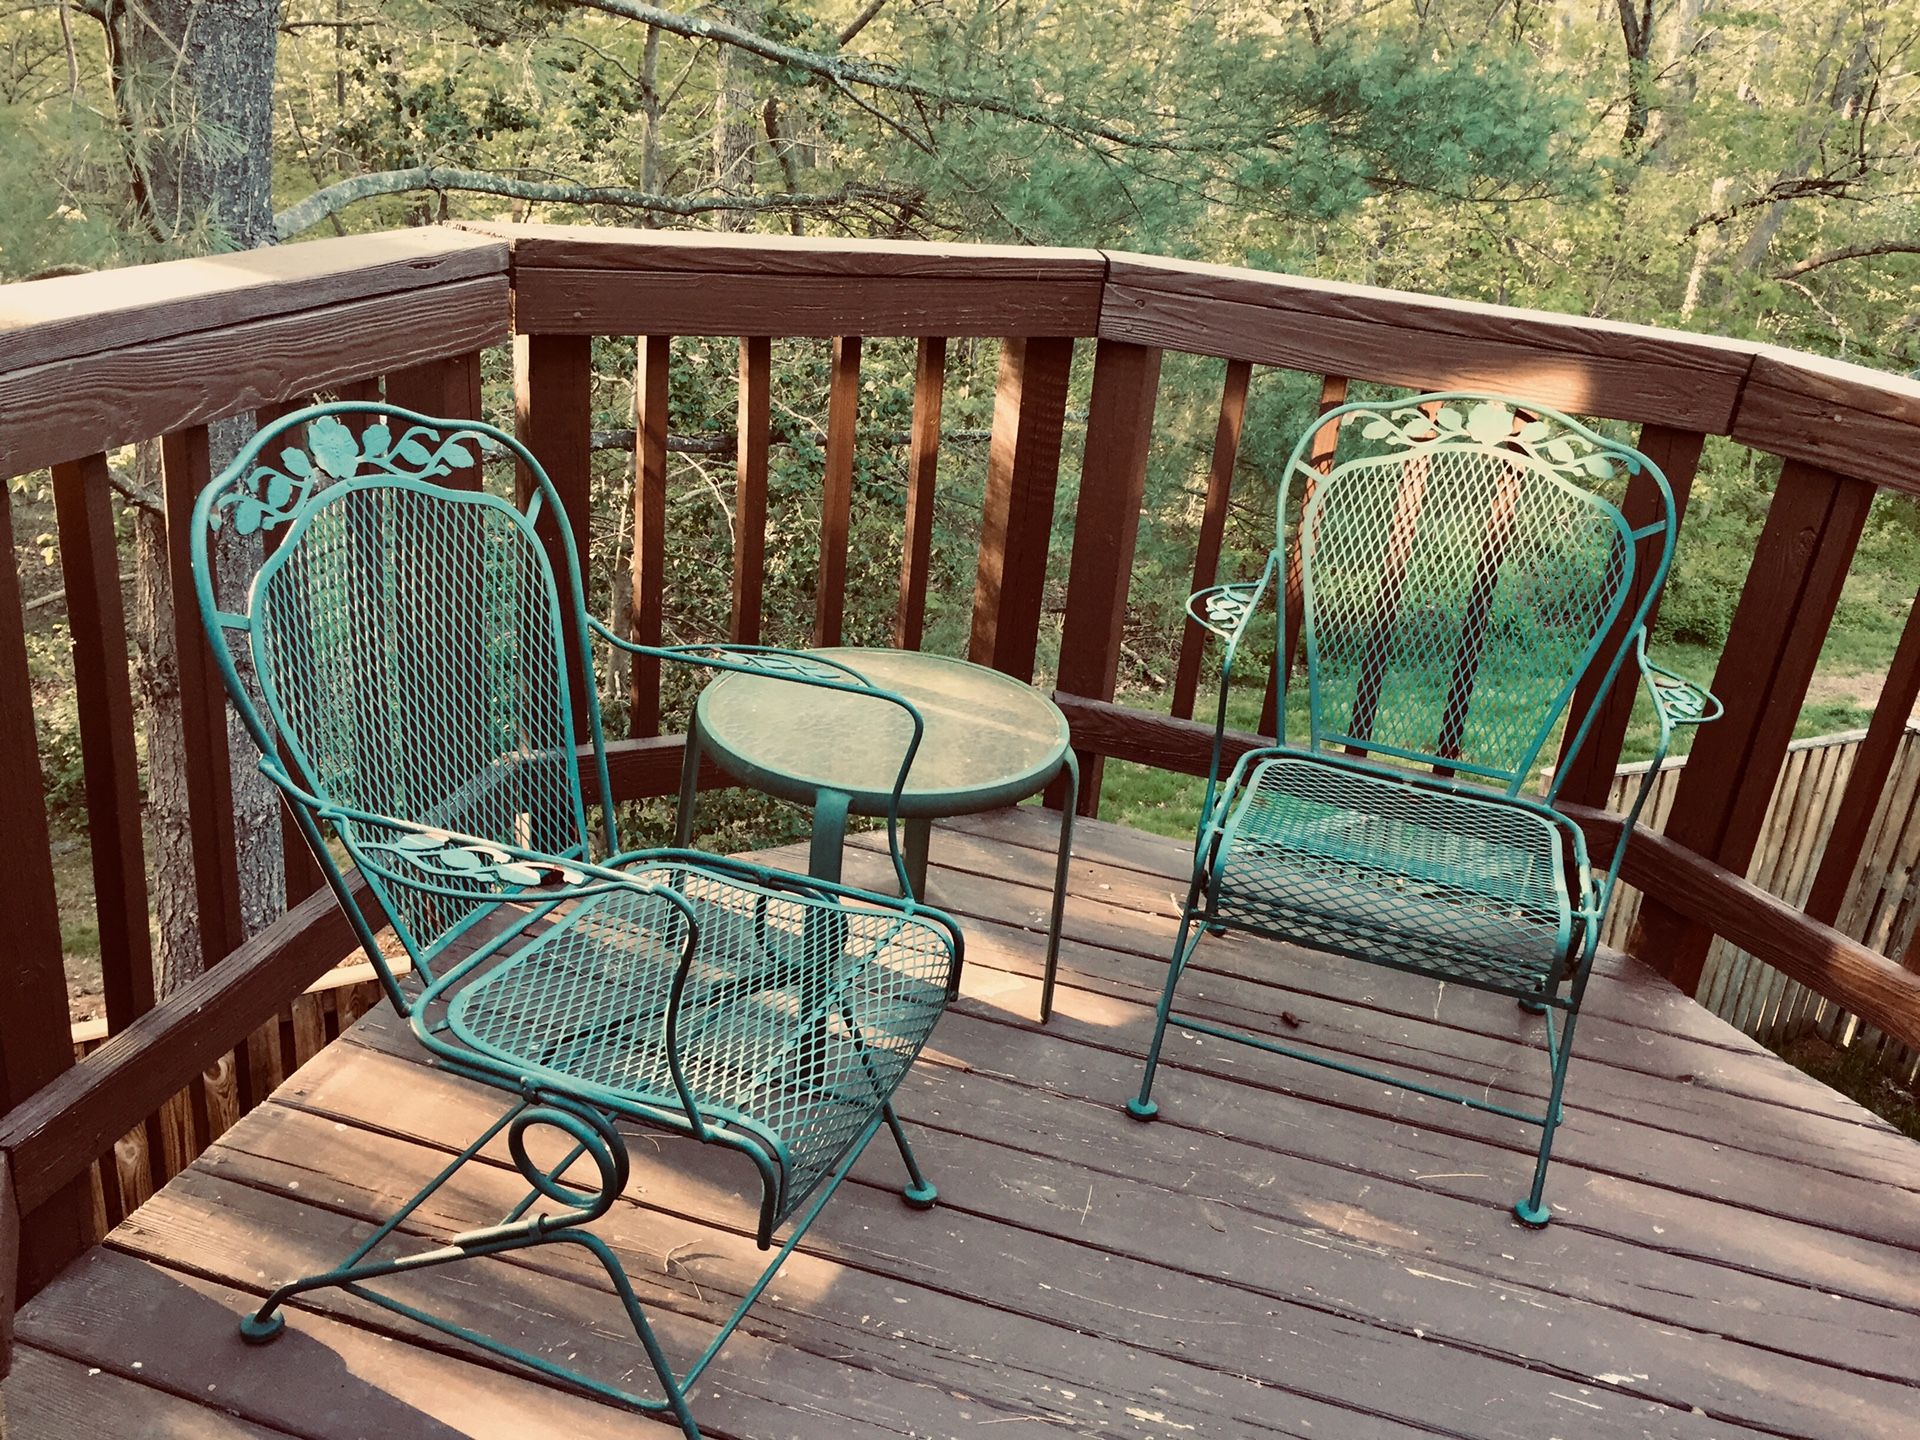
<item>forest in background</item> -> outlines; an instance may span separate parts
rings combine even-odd
[[[1904,373],[1920,364],[1920,0],[1787,0],[1763,6],[1711,0],[1109,0],[736,0],[683,9],[602,0],[0,0],[0,280],[453,219],[498,218],[1132,249],[1765,340]],[[1123,699],[1161,704],[1174,664],[1220,384],[1220,362],[1168,355],[1122,663]],[[694,338],[674,345],[667,632],[677,640],[725,631],[736,360],[733,342]],[[1710,677],[1774,479],[1773,463],[1709,440],[1655,648],[1675,669]],[[825,341],[776,341],[767,590],[770,640],[802,640],[812,613],[828,359]],[[874,339],[864,354],[847,635],[856,644],[889,638],[898,566],[913,349]],[[1862,547],[1800,731],[1838,730],[1863,719],[1920,575],[1920,522],[1910,501],[1881,497]],[[957,341],[949,361],[927,644],[963,650],[998,345]],[[16,480],[16,552],[30,609],[48,789],[70,828],[82,824],[77,736],[46,475]],[[595,602],[618,624],[631,492],[632,341],[596,342]],[[1318,397],[1307,377],[1260,371],[1251,398],[1223,573],[1246,573],[1270,543],[1271,477]],[[152,548],[150,460],[131,450],[115,459],[143,702],[159,735],[169,700],[162,630],[139,615]],[[1104,814],[1174,834],[1190,826],[1194,796],[1184,781],[1111,766]],[[1055,553],[1065,556],[1090,356],[1077,363]],[[90,920],[83,837],[74,841],[70,948],[84,956]],[[767,813],[740,801],[717,808],[724,843],[769,834]],[[506,357],[489,356],[487,413],[511,415]],[[149,745],[155,831],[165,830],[164,755]]]

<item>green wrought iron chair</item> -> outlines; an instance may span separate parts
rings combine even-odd
[[[1224,639],[1218,716],[1193,872],[1139,1090],[1126,1109],[1142,1121],[1158,1113],[1152,1091],[1168,1026],[1249,1045],[1534,1124],[1542,1130],[1529,1193],[1513,1210],[1530,1227],[1549,1222],[1543,1194],[1574,1030],[1627,839],[1676,726],[1705,723],[1721,711],[1709,693],[1647,661],[1644,624],[1669,569],[1677,522],[1669,483],[1650,459],[1546,408],[1487,396],[1437,393],[1402,401],[1348,403],[1327,413],[1293,450],[1279,497],[1275,547],[1257,581],[1213,586],[1188,602],[1194,619]],[[1538,1114],[1385,1073],[1175,1011],[1176,993],[1203,935],[1247,931],[1514,998],[1545,1018],[1550,1093]],[[1609,864],[1595,868],[1580,827],[1554,807],[1560,782],[1629,655],[1643,673],[1658,727],[1656,751]],[[1290,744],[1282,702],[1276,744],[1243,753],[1222,781],[1228,691],[1238,650],[1271,597],[1283,647],[1294,602],[1305,666],[1307,735]],[[1657,518],[1635,529],[1618,506],[1627,476],[1648,476],[1658,493]],[[1573,727],[1560,768],[1539,794],[1524,793],[1537,761],[1563,724]],[[1339,426],[1334,462],[1323,475],[1307,459],[1325,426]],[[1568,715],[1581,680],[1599,679],[1588,714]],[[1290,515],[1296,565],[1288,574]]]
[[[913,730],[898,771],[902,783],[922,732],[918,711],[841,664],[763,647],[640,647],[611,634],[586,611],[578,559],[554,487],[527,449],[494,428],[367,403],[307,408],[265,428],[198,499],[191,554],[200,607],[229,693],[396,1009],[440,1066],[512,1096],[504,1114],[332,1271],[280,1285],[240,1327],[253,1343],[279,1335],[289,1298],[335,1286],[600,1396],[672,1418],[696,1437],[687,1394],[880,1128],[890,1129],[907,1169],[906,1200],[921,1208],[935,1201],[890,1101],[958,984],[963,940],[950,917],[923,905],[682,849],[620,852],[611,805],[591,825],[580,773],[587,766],[600,797],[611,793],[591,655],[596,638],[633,653],[833,688],[906,710]],[[759,1179],[758,1246],[779,1250],[701,1355],[677,1372],[612,1250],[590,1227],[619,1201],[630,1174],[625,1127],[637,1122],[739,1152]],[[580,1245],[600,1260],[659,1379],[658,1393],[636,1393],[434,1316],[367,1283],[419,1269],[551,1243]],[[379,1260],[373,1252],[466,1163],[501,1136],[529,1191],[498,1223],[424,1252]],[[515,460],[528,480],[523,507],[482,491],[477,478],[487,456]],[[419,978],[403,987],[375,936],[384,913]],[[214,574],[247,549],[264,558],[251,576]],[[529,1142],[544,1134],[563,1158],[538,1161]],[[904,892],[905,873],[892,814],[887,826]]]

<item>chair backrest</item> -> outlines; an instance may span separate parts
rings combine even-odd
[[[1295,450],[1278,510],[1283,554],[1293,492],[1299,496],[1296,536],[1301,637],[1309,687],[1310,743],[1314,749],[1351,749],[1388,763],[1411,762],[1518,793],[1563,718],[1582,675],[1599,666],[1609,685],[1667,574],[1676,519],[1667,480],[1646,457],[1546,408],[1491,396],[1447,394],[1348,405],[1327,413]],[[1656,483],[1660,518],[1635,531],[1619,507],[1628,476],[1644,472]],[[1307,461],[1316,435],[1329,423],[1340,426],[1334,465],[1323,475]],[[1652,558],[1650,582],[1636,594],[1635,569]],[[1622,632],[1613,629],[1629,602],[1637,606]],[[1575,718],[1575,749],[1590,722]]]
[[[539,510],[559,504],[539,463],[510,436],[482,423],[436,420],[382,404],[339,404],[306,409],[265,428],[199,498],[193,525],[192,559],[199,599],[230,696],[266,757],[278,756],[293,784],[325,804],[566,857],[586,857],[590,840],[575,749],[573,685],[577,676],[602,779],[605,761],[590,654],[561,618],[581,611],[579,565],[564,522],[549,540],[535,530]],[[493,878],[451,876],[436,890],[374,886],[416,962],[481,908],[456,897],[497,895]],[[479,464],[487,453],[510,455],[533,480],[524,510],[478,488]],[[220,606],[215,575],[258,534],[258,564],[236,607]],[[357,924],[362,924],[306,804],[293,805]],[[374,822],[333,823],[351,851],[394,839]]]

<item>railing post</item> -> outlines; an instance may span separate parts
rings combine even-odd
[[[1114,695],[1150,447],[1162,351],[1128,342],[1100,341],[1097,349],[1074,531],[1057,688],[1086,698],[1109,702]],[[1082,781],[1078,811],[1085,815],[1097,815],[1102,776],[1100,756],[1083,750],[1080,755]]]
[[[919,649],[923,638],[932,535],[947,343],[942,337],[922,337],[918,345],[908,464],[908,480],[902,552],[901,594],[894,630],[895,648]]]
[[[1003,341],[998,374],[968,658],[1031,682],[1035,663],[1073,347],[1072,337],[1015,337]]]
[[[860,336],[843,336],[833,339],[823,485],[814,642],[823,647],[839,646],[842,642],[845,592],[862,349]]]
[[[771,433],[770,336],[743,337],[739,343],[738,392],[736,415],[736,486],[734,528],[734,552],[730,635],[738,644],[758,644],[762,635],[765,553]]]
[[[50,838],[42,788],[17,567],[0,564],[0,804],[4,804],[6,823],[0,825],[0,871],[8,880],[7,959],[0,967],[0,1114],[28,1097],[73,1065],[61,934]],[[18,1292],[29,1295],[87,1245],[87,1183],[83,1176],[34,1213],[15,1217],[19,1229]],[[8,486],[0,482],[0,537],[11,547],[14,535]],[[0,1207],[11,1203],[10,1183]]]
[[[633,545],[630,566],[632,640],[644,645],[660,646],[664,629],[665,529],[671,337],[647,334],[638,338],[634,391],[635,423]],[[629,733],[637,738],[659,735],[661,715],[661,660],[651,656],[633,656],[630,676]]]
[[[1787,461],[1779,481],[1712,686],[1727,708],[1724,718],[1703,730],[1684,767],[1666,833],[1672,841],[1737,875],[1746,873],[1804,697],[1872,500],[1875,487],[1801,461]],[[1713,933],[1649,893],[1643,904],[1628,948],[1691,995],[1698,986]]]
[[[565,512],[584,577],[590,564],[588,547],[591,471],[592,374],[590,337],[570,334],[528,334],[515,337],[516,422],[520,438],[545,469]],[[555,562],[555,573],[564,587],[564,568],[559,564],[554,517],[542,515],[539,522]],[[570,606],[562,606],[562,619],[568,657],[578,655],[579,638]],[[577,679],[573,687],[573,723],[576,737],[585,739],[585,699]]]

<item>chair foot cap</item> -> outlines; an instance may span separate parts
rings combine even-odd
[[[1546,1227],[1552,1218],[1550,1211],[1543,1203],[1535,1207],[1525,1200],[1513,1205],[1513,1213],[1520,1223],[1532,1229],[1541,1229]]]
[[[244,1342],[250,1345],[264,1345],[276,1338],[284,1331],[285,1318],[283,1313],[277,1311],[263,1319],[254,1313],[244,1316],[239,1323],[239,1331]]]
[[[1548,1008],[1544,1002],[1522,997],[1517,1003],[1520,1009],[1530,1014],[1539,1015],[1545,1014]]]
[[[902,1196],[906,1203],[913,1208],[923,1210],[933,1208],[938,1196],[937,1187],[930,1182],[922,1184],[910,1184],[902,1188]]]
[[[1224,936],[1228,933],[1227,928],[1223,925],[1215,924],[1211,924],[1203,927],[1205,934],[1216,937]]]
[[[1141,1121],[1149,1121],[1157,1116],[1159,1109],[1157,1102],[1150,1100],[1143,1101],[1136,1097],[1126,1100],[1125,1107],[1127,1113],[1135,1119]]]

